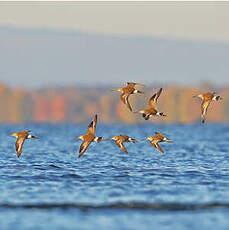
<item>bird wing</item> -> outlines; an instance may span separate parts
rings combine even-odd
[[[138,83],[131,82],[127,82],[127,86],[135,87],[134,86]]]
[[[94,118],[91,122],[88,127],[88,129],[87,133],[90,134],[88,133],[95,135],[95,133],[97,122],[97,113]]]
[[[156,108],[157,101],[162,91],[162,88],[160,88],[160,90],[152,96],[149,100],[149,105],[148,103],[149,107],[150,108]]]
[[[87,141],[83,141],[83,142],[80,147],[78,158],[79,158],[84,154],[91,142]]]
[[[25,138],[18,138],[15,144],[15,146],[18,159],[19,158],[22,152],[23,145],[25,140]]]
[[[124,145],[123,146],[123,142],[117,140],[116,142],[115,140],[116,145],[122,150],[126,153],[128,153]]]
[[[161,147],[158,143],[150,142],[151,143],[153,147],[157,149],[163,153],[164,153],[163,149]]]
[[[155,134],[156,139],[163,139],[164,137],[165,136],[161,133],[157,132],[155,132],[156,136]]]
[[[209,105],[211,101],[209,100],[205,101],[204,100],[202,104],[201,105],[201,111],[202,115],[201,113],[202,119],[202,123],[204,123],[206,119],[207,110]]]
[[[130,105],[129,100],[128,100],[130,95],[128,94],[124,94],[126,93],[122,94],[121,93],[120,97],[123,103],[128,107],[131,112],[132,110],[132,109]]]

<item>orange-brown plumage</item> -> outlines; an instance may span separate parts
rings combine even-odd
[[[27,130],[24,130],[16,133],[14,133],[8,136],[13,136],[17,138],[15,145],[17,156],[19,158],[22,152],[23,146],[25,139],[39,139],[38,137],[30,135],[29,132],[31,131]]]
[[[216,95],[216,93],[212,93],[208,92],[209,93],[202,94],[196,95],[198,96],[192,96],[194,97],[198,97],[202,99],[201,109],[201,113],[202,123],[204,123],[206,119],[207,110],[211,102],[214,101],[222,100],[222,97]]]
[[[161,133],[155,132],[155,136],[149,137],[148,137],[145,139],[143,140],[150,140],[151,145],[155,148],[159,150],[161,152],[162,152],[163,155],[164,151],[158,143],[161,142],[167,142],[171,143],[173,142],[169,139],[164,137],[165,136]]]
[[[88,127],[87,133],[84,135],[79,136],[78,138],[82,140],[83,140],[82,144],[81,144],[78,157],[80,158],[85,152],[91,143],[91,142],[96,141],[97,143],[101,142],[102,138],[103,137],[96,137],[95,134],[97,122],[97,113],[94,118],[91,122]]]
[[[125,142],[129,142],[136,143],[136,140],[132,138],[129,137],[129,136],[121,134],[122,135],[116,136],[114,136],[111,138],[110,139],[114,140],[116,145],[127,154],[128,154],[128,153],[124,145],[122,144]]]
[[[122,88],[119,88],[116,90],[122,93],[120,96],[122,102],[127,106],[130,111],[132,111],[132,108],[129,102],[129,96],[132,94],[140,93],[142,94],[143,92],[139,90],[138,90],[134,87],[137,85],[141,85],[140,83],[128,82],[127,81],[127,86],[126,86]]]
[[[161,95],[162,89],[161,87],[158,92],[153,95],[149,100],[148,103],[148,108],[146,109],[141,110],[134,113],[141,113],[144,119],[147,120],[152,116],[167,116],[161,112],[158,112],[157,105],[157,101],[160,95]]]

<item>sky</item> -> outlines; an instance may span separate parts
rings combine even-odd
[[[213,2],[0,2],[0,24],[5,24],[26,27],[33,27],[81,30],[89,32],[93,32],[109,34],[141,35],[171,37],[174,38],[184,38],[201,40],[220,41],[229,42],[229,32],[228,28],[229,16],[229,2],[218,2]]]
[[[90,37],[91,45],[99,43],[102,50],[101,55],[101,60],[108,61],[105,47],[114,52],[108,44],[113,43],[118,46],[117,55],[113,57],[112,62],[107,64],[105,73],[102,62],[100,67],[98,62],[94,67],[94,74],[89,73],[87,63],[93,66],[92,54],[87,50],[88,55],[83,56],[84,61],[76,63],[71,49],[76,47],[70,37],[66,38],[61,35],[49,38],[49,45],[44,52],[40,52],[35,47],[36,41],[29,32],[21,43],[9,35],[0,39],[0,47],[6,42],[11,45],[6,50],[6,55],[1,53],[0,58],[5,65],[0,72],[0,80],[10,85],[40,86],[47,80],[50,84],[70,84],[76,80],[75,76],[79,75],[78,81],[84,83],[89,76],[92,83],[97,82],[99,76],[101,82],[105,83],[120,81],[125,76],[132,76],[137,80],[151,81],[151,74],[164,83],[173,81],[187,84],[208,81],[222,85],[229,82],[228,78],[229,72],[226,68],[226,60],[228,56],[229,40],[229,31],[228,27],[229,17],[229,2],[101,2],[0,2],[0,26],[30,29],[38,29],[40,46],[46,45],[45,34],[40,33],[41,29],[61,31],[84,32],[90,34],[104,35],[125,38],[145,37],[154,39],[183,40],[197,42],[192,53],[192,46],[186,45],[178,51],[177,60],[173,60],[170,55],[164,64],[164,56],[167,52],[161,43],[157,50],[148,40],[144,40],[144,46],[130,39],[127,45],[125,39],[120,42],[107,39],[105,45],[101,44],[102,40],[93,42]],[[119,62],[119,69],[115,69],[115,60],[123,58],[125,48],[130,53],[136,49],[141,56],[132,59],[130,54],[124,61],[125,67]],[[60,39],[66,42],[71,40],[72,47],[66,47],[58,51],[58,45],[52,53],[52,49],[52,38],[59,44]],[[164,45],[174,52],[175,45]],[[180,72],[179,68],[184,58],[188,60],[183,65]],[[151,55],[156,49],[159,57]],[[22,42],[25,48],[27,56],[23,55],[23,49]],[[154,58],[154,63],[149,62],[146,58]],[[57,55],[65,53],[63,60]],[[72,54],[72,59],[67,62],[65,61]],[[211,42],[220,46],[211,46]],[[52,59],[46,57],[53,54]],[[207,47],[200,45],[207,43]],[[97,52],[99,60],[100,52]],[[16,57],[20,54],[20,60]],[[62,77],[68,71],[66,77]],[[96,49],[94,45],[91,50]],[[19,52],[14,53],[17,48]],[[39,52],[38,56],[33,55]],[[28,43],[24,40],[28,38]],[[162,72],[167,68],[167,72]],[[224,51],[224,45],[227,46]],[[109,78],[105,77],[109,74]]]

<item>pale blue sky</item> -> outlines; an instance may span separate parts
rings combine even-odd
[[[38,87],[45,85],[93,84],[101,84],[118,83],[132,80],[153,83],[157,82],[163,84],[172,83],[187,84],[198,84],[204,81],[208,81],[220,85],[229,84],[229,32],[228,28],[229,16],[229,2],[98,2],[0,2],[0,61],[2,65],[0,72],[0,82],[4,82],[13,86]]]

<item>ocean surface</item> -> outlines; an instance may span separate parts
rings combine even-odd
[[[43,230],[93,229],[97,230],[136,229],[206,229],[210,230],[229,229],[229,124],[157,125],[150,123],[143,125],[103,125],[98,122],[96,134],[105,138],[121,134],[126,134],[137,139],[138,143],[125,143],[129,155],[121,151],[111,140],[99,143],[92,143],[84,155],[78,160],[78,153],[81,140],[72,140],[73,138],[86,132],[88,124],[77,125],[69,124],[54,124],[0,125],[0,230],[6,230],[34,229]],[[40,140],[25,140],[22,156],[18,159],[15,152],[15,138],[6,136],[24,129],[30,129],[32,134],[40,137]],[[154,131],[160,131],[167,137],[173,140],[174,144],[162,143],[161,147],[165,150],[164,156],[147,141],[141,141],[145,137],[154,135]]]

